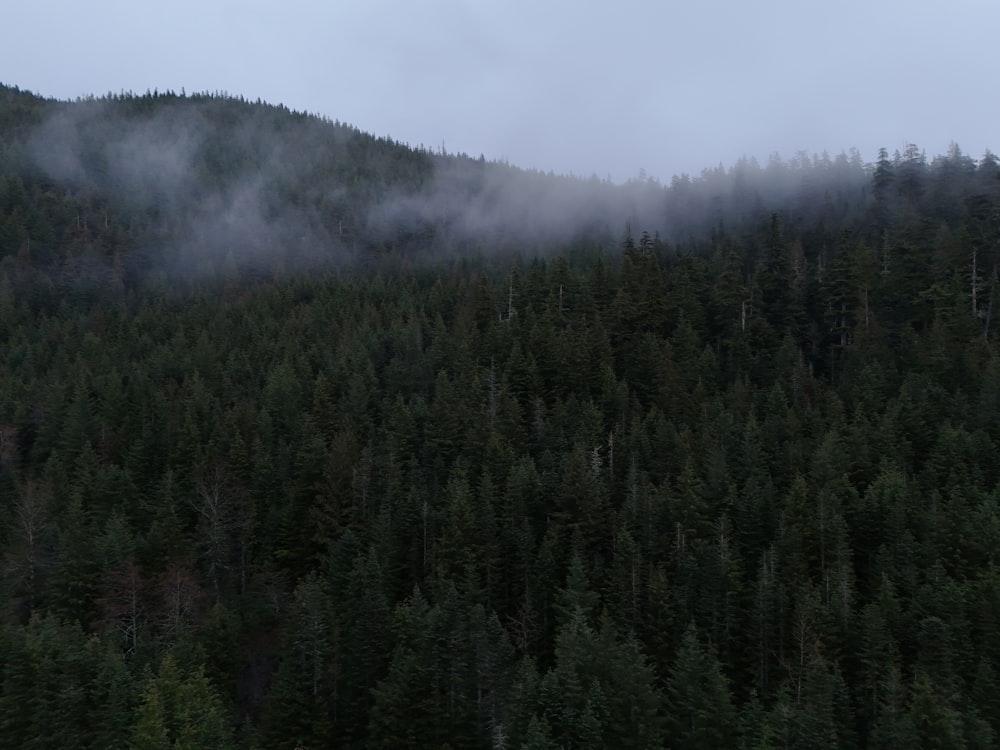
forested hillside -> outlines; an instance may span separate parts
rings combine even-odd
[[[315,117],[222,95],[126,94],[69,103],[0,87],[0,584],[0,746],[31,748],[728,748],[992,748],[1000,743],[1000,366],[996,293],[1000,245],[1000,161],[951,151],[929,159],[914,145],[899,153],[748,161],[663,184],[562,177],[404,145]]]

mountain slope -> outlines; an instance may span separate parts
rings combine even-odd
[[[0,98],[0,700],[0,747],[664,747],[994,747],[1000,730],[1000,580],[995,556],[1000,535],[1000,358],[997,354],[1000,170],[994,157],[972,160],[956,148],[930,161],[915,147],[865,165],[857,155],[742,163],[662,186],[645,180],[617,186],[407,148],[335,123],[225,96],[126,95],[66,104],[3,88]]]

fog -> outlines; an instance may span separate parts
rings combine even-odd
[[[166,93],[44,103],[40,122],[25,136],[26,152],[40,170],[64,189],[101,201],[126,232],[149,268],[198,277],[248,269],[268,272],[351,267],[383,258],[434,259],[518,254],[526,256],[561,252],[574,243],[613,254],[619,251],[626,233],[658,236],[677,252],[720,227],[733,233],[762,226],[773,211],[792,222],[839,223],[846,206],[864,207],[874,159],[855,150],[834,155],[803,152],[767,160],[743,159],[663,184],[648,175],[619,184],[593,177],[586,179],[548,173],[439,149],[413,150],[390,139],[373,137],[354,127],[274,106],[225,96]],[[906,158],[929,161],[917,146],[909,146]]]
[[[354,123],[365,131],[436,150],[440,147],[532,169],[625,182],[644,171],[667,185],[674,176],[748,158],[765,164],[772,154],[860,152],[871,160],[879,147],[902,150],[910,141],[941,154],[953,140],[978,157],[995,142],[1000,103],[985,84],[1000,77],[1000,57],[993,52],[1000,7],[994,0],[961,0],[930,5],[891,0],[817,3],[783,0],[737,3],[712,0],[696,3],[626,1],[589,4],[428,0],[405,4],[376,0],[203,3],[184,0],[152,6],[97,0],[83,7],[56,0],[37,0],[5,7],[5,39],[0,48],[0,70],[6,82],[59,98],[133,90],[227,91]]]
[[[664,188],[653,181],[621,186],[593,178],[587,181],[444,152],[415,151],[386,139],[376,139],[351,127],[264,105],[253,105],[223,96],[130,96],[48,104],[49,113],[27,138],[29,156],[49,177],[75,190],[104,195],[122,213],[118,221],[142,234],[143,242],[165,268],[190,272],[224,261],[242,264],[349,264],[384,249],[423,258],[470,252],[489,253],[499,249],[545,252],[583,235],[616,243],[630,225],[652,232],[665,232]]]

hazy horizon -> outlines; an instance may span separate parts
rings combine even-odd
[[[150,8],[103,0],[84,8],[58,0],[42,0],[9,9],[10,40],[0,51],[0,80],[43,96],[64,99],[124,91],[225,92],[327,117],[417,147],[467,153],[534,169],[623,181],[643,173],[662,181],[750,158],[765,164],[771,155],[836,154],[857,148],[865,161],[873,161],[879,147],[902,151],[911,142],[932,154],[944,153],[953,142],[976,159],[996,144],[991,129],[1000,107],[982,85],[1000,73],[1000,57],[990,52],[1000,6],[985,0],[958,0],[947,7],[887,0],[876,7],[856,0],[822,7],[782,0],[732,6],[716,0],[689,7],[629,1],[581,8],[560,1],[540,7],[519,1],[498,6],[439,0],[396,6],[385,1],[335,4],[298,0],[277,6],[255,2],[181,2]]]

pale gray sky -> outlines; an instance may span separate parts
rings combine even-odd
[[[159,0],[33,0],[6,4],[0,40],[0,81],[60,99],[125,90],[224,91],[324,115],[403,142],[507,160],[520,166],[623,180],[644,171],[662,180],[752,155],[764,163],[771,153],[838,152],[857,146],[865,160],[873,160],[879,146],[900,150],[912,141],[934,156],[954,141],[976,159],[989,147],[999,151],[1000,0],[574,0]]]

